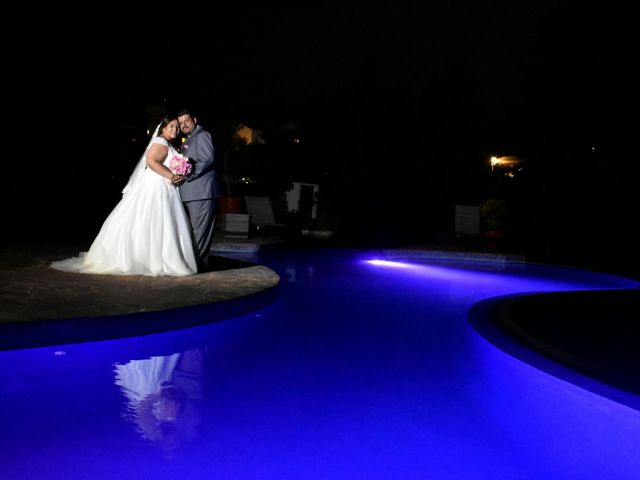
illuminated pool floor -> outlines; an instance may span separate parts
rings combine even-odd
[[[0,352],[0,479],[267,479],[508,479],[640,479],[640,411],[538,370],[495,347],[477,333],[466,320],[470,307],[481,300],[514,293],[639,287],[631,280],[576,271],[531,266],[500,270],[374,262],[371,253],[343,251],[267,251],[259,261],[278,272],[283,280],[276,302],[250,314],[200,327],[137,338]],[[207,316],[206,306],[196,313]]]

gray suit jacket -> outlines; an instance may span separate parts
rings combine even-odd
[[[220,197],[220,190],[216,172],[214,168],[214,150],[210,133],[198,125],[188,137],[186,141],[181,147],[180,152],[193,161],[193,169],[191,174],[186,177],[186,181],[179,186],[182,201],[202,200]]]

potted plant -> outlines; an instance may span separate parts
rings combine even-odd
[[[220,210],[221,213],[241,213],[242,200],[240,196],[234,194],[234,188],[232,188],[234,181],[230,165],[231,160],[229,151],[225,150],[223,154],[222,175],[222,187],[223,195],[219,198]]]
[[[242,188],[247,181],[248,175],[246,161],[246,144],[237,134],[237,124],[229,122],[221,126],[222,148],[221,180],[222,194],[219,199],[220,209],[220,213],[240,213],[242,209],[242,198],[244,194],[244,189]]]
[[[504,228],[507,217],[507,209],[505,200],[497,198],[490,198],[480,203],[480,212],[483,228],[483,235],[487,240],[487,248],[493,248],[499,246],[504,235]]]

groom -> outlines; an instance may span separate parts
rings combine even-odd
[[[220,196],[220,191],[216,173],[214,169],[214,150],[210,133],[198,125],[197,118],[191,114],[189,110],[183,109],[178,114],[178,119],[181,130],[188,137],[179,152],[192,161],[193,168],[191,173],[179,187],[181,198],[185,206],[190,220],[194,245],[194,251],[198,265],[198,271],[202,272],[207,268],[213,237],[216,199]]]

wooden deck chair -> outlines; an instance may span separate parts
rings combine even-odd
[[[251,225],[255,226],[257,231],[264,237],[269,230],[278,230],[283,231],[287,228],[287,224],[276,222],[273,211],[271,202],[269,197],[245,196],[245,205],[250,217],[250,221]]]

